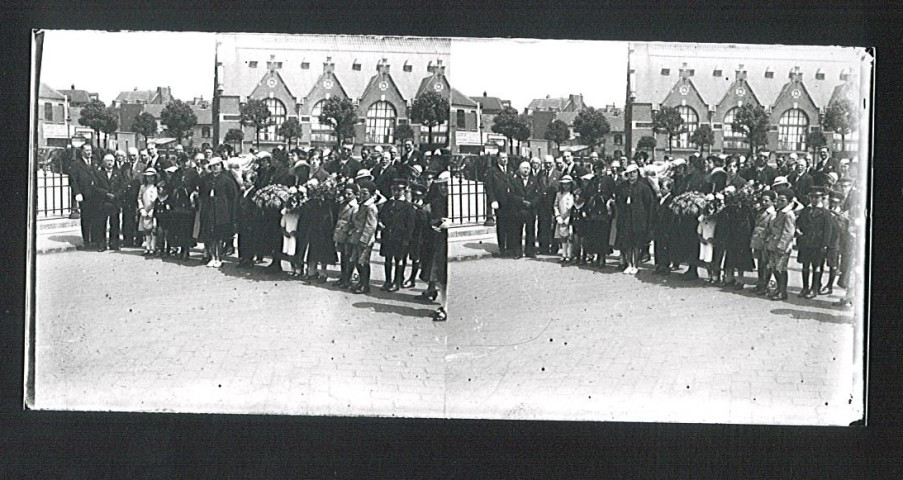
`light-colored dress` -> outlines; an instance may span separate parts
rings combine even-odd
[[[140,232],[148,233],[153,231],[155,225],[154,216],[154,206],[158,196],[158,190],[156,186],[152,184],[145,184],[140,187],[138,199],[138,213],[139,217],[138,228]]]
[[[299,213],[283,213],[281,220],[281,225],[283,240],[282,253],[288,256],[292,256],[295,255],[297,245],[295,233],[297,229],[299,218]]]
[[[708,239],[714,238],[716,223],[714,216],[707,216],[704,215],[700,216],[697,231],[703,238]],[[714,251],[714,247],[712,243],[704,243],[700,242],[700,249],[699,260],[703,262],[709,263],[713,261]]]
[[[558,192],[555,199],[554,210],[556,221],[556,227],[554,235],[554,239],[565,239],[570,236],[571,228],[570,216],[574,203],[574,198],[572,192]],[[563,220],[561,222],[557,221],[559,217]]]

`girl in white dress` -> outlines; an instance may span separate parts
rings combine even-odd
[[[699,221],[697,231],[699,235],[700,249],[699,260],[705,264],[708,273],[708,277],[705,283],[715,283],[717,280],[717,269],[713,262],[714,256],[714,239],[716,226],[715,207],[712,203],[708,203],[703,214],[698,219]]]
[[[153,255],[156,245],[154,209],[155,203],[158,197],[158,190],[156,185],[157,173],[155,169],[151,167],[146,170],[143,174],[142,184],[139,191],[138,200],[138,227],[139,231],[144,233],[145,237],[145,249],[144,256]]]
[[[561,263],[566,264],[570,261],[573,253],[573,246],[571,242],[571,221],[570,217],[574,203],[574,197],[572,192],[573,186],[573,178],[569,175],[564,175],[559,181],[559,190],[556,196],[554,206],[554,212],[556,223],[554,237],[562,246],[562,253]]]

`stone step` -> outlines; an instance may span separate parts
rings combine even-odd
[[[449,229],[449,238],[460,237],[468,237],[495,234],[495,226],[472,225],[468,226],[453,227]]]
[[[58,217],[56,218],[38,219],[36,222],[36,231],[43,232],[61,230],[68,230],[80,228],[80,219],[71,219],[64,217]]]

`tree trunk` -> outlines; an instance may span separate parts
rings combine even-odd
[[[673,146],[673,135],[670,135],[669,133],[668,140],[668,147],[669,155],[672,155],[673,151],[672,152]]]
[[[841,151],[844,152],[845,152],[845,135],[842,131],[841,133]]]
[[[432,130],[432,124],[429,124],[428,127],[428,142],[431,148],[433,143]]]
[[[255,132],[255,137],[256,147],[258,150],[259,152],[259,144],[260,128],[258,127]]]

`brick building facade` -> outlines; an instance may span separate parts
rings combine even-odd
[[[414,99],[429,89],[449,99],[451,89],[447,78],[450,49],[450,39],[324,35],[237,34],[218,34],[216,43],[215,86],[213,104],[213,139],[216,144],[225,143],[225,135],[231,129],[240,129],[244,132],[243,150],[255,144],[255,132],[252,127],[240,125],[240,108],[250,99],[262,99],[267,105],[275,123],[260,134],[260,149],[269,149],[286,143],[278,134],[278,127],[289,118],[297,118],[303,129],[298,144],[308,146],[334,146],[337,140],[331,128],[320,123],[318,117],[324,101],[333,96],[350,99],[355,105],[360,122],[355,127],[355,145],[381,145],[397,143],[393,135],[396,125],[410,123],[410,107]],[[433,130],[434,142],[437,136],[448,145],[450,122]],[[426,131],[413,124],[416,142],[425,141]]]
[[[698,149],[689,142],[692,132],[701,125],[709,124],[714,133],[713,152],[748,154],[750,147],[746,139],[730,127],[737,108],[745,104],[763,105],[770,118],[766,148],[777,153],[807,152],[806,134],[822,130],[821,123],[827,105],[838,95],[852,95],[853,100],[859,93],[860,53],[854,50],[832,47],[688,44],[648,42],[630,42],[628,46],[628,72],[625,119],[626,153],[632,155],[641,136],[654,136],[657,141],[655,156],[660,157],[669,151],[667,135],[653,133],[653,114],[663,107],[677,107],[687,127],[687,132],[675,137],[670,146],[675,156],[686,156]],[[824,131],[830,144],[835,132]],[[855,149],[856,142],[847,142],[848,150]],[[844,156],[856,155],[849,151],[840,154]]]

